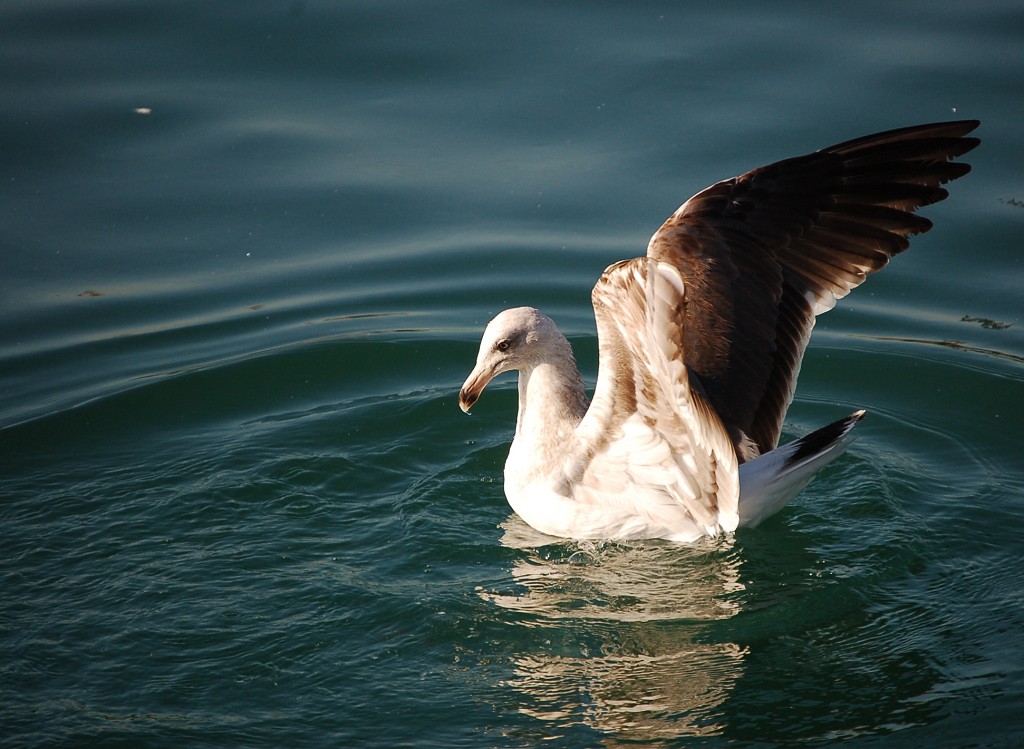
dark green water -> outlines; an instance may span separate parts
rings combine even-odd
[[[1024,80],[1019,3],[860,4],[850,9],[790,2],[754,8],[652,4],[177,3],[12,0],[0,9],[0,746],[421,747],[759,746],[1014,747],[1024,742],[1023,323]],[[785,433],[789,438],[863,406],[871,412],[850,452],[764,527],[698,546],[542,544],[507,509],[500,473],[515,420],[514,381],[495,383],[468,418],[455,404],[484,323],[503,306],[541,306],[567,330],[591,382],[597,362],[589,289],[608,262],[642,253],[649,235],[686,197],[721,177],[878,129],[965,116],[983,120],[973,173],[952,186],[950,200],[925,211],[937,227],[818,323]]]

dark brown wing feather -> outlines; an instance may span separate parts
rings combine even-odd
[[[979,139],[964,136],[978,126],[978,121],[959,121],[902,128],[844,142],[808,155],[776,162],[706,188],[682,205],[651,238],[647,255],[679,267],[686,287],[687,305],[684,322],[687,366],[729,430],[742,461],[775,447],[815,317],[909,246],[908,236],[931,229],[930,221],[913,213],[919,207],[943,200],[948,194],[940,185],[968,173],[969,164],[949,161],[977,147]]]

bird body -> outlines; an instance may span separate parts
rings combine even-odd
[[[910,127],[845,142],[803,157],[782,161],[713,185],[684,203],[651,238],[646,256],[618,262],[606,269],[591,292],[599,338],[599,376],[590,402],[569,344],[552,320],[534,308],[520,307],[500,312],[485,328],[475,366],[460,392],[460,406],[468,412],[492,377],[509,370],[519,371],[519,406],[515,434],[505,466],[505,493],[513,509],[533,528],[556,537],[620,539],[662,538],[684,542],[756,525],[782,507],[825,465],[844,451],[862,410],[780,448],[777,443],[816,314],[820,314],[909,245],[907,236],[931,228],[914,210],[947,197],[940,184],[965,174],[970,166],[949,160],[977,146],[978,139],[963,137],[979,123],[968,121]]]

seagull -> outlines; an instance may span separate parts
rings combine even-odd
[[[651,237],[645,256],[616,262],[603,271],[592,292],[599,346],[599,372],[591,401],[567,340],[550,318],[531,306],[506,309],[491,320],[484,330],[475,366],[459,392],[459,405],[467,414],[494,376],[517,369],[519,402],[515,433],[504,469],[504,490],[511,508],[528,524],[546,535],[575,539],[631,540],[660,539],[686,543],[754,526],[784,507],[818,471],[845,451],[863,409],[783,446],[777,445],[815,319],[909,245],[908,236],[930,230],[932,223],[914,212],[949,196],[940,185],[965,175],[971,166],[951,160],[977,147],[979,139],[966,136],[981,123],[971,120],[918,125],[869,135],[765,166],[710,186],[687,200]]]

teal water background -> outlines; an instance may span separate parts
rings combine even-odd
[[[1014,747],[1024,744],[1024,438],[1024,137],[1024,10],[1018,2],[692,4],[327,2],[288,0],[238,3],[8,0],[0,15],[0,746],[261,747],[919,746]],[[563,326],[591,383],[597,363],[589,290],[607,263],[643,253],[649,234],[688,196],[718,179],[871,131],[968,116],[983,120],[972,173],[951,186],[951,199],[924,211],[937,227],[818,323],[786,426],[788,438],[862,407],[870,412],[851,451],[763,527],[699,545],[542,543],[507,508],[500,475],[514,423],[514,379],[493,383],[469,418],[455,402],[485,322],[504,306],[538,305]]]

